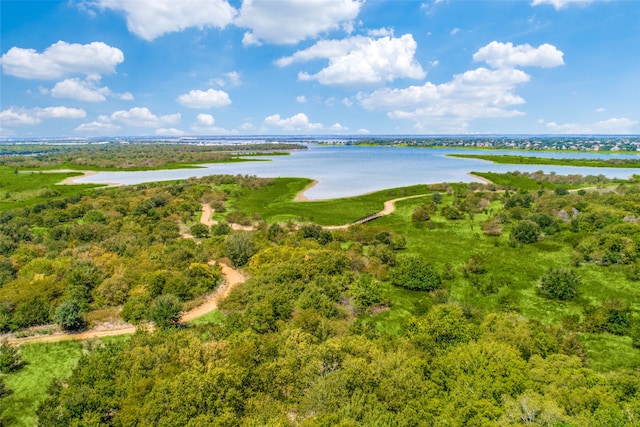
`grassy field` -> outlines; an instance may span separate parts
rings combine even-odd
[[[600,159],[588,159],[584,158],[580,159],[558,158],[535,157],[516,155],[492,155],[470,154],[449,154],[450,157],[465,158],[469,158],[485,160],[500,164],[527,165],[549,165],[564,166],[587,167],[627,168],[640,168],[640,159],[635,158],[625,159],[612,159],[608,160]]]
[[[45,202],[54,198],[65,197],[93,188],[99,187],[100,185],[87,184],[77,185],[57,185],[65,179],[71,177],[83,175],[76,172],[55,173],[17,171],[11,168],[5,167],[0,167],[0,212],[10,209],[28,206],[38,203]]]
[[[270,222],[276,221],[285,222],[289,220],[304,222],[313,222],[320,225],[338,225],[347,224],[382,210],[384,206],[384,202],[388,200],[412,195],[430,193],[425,185],[419,185],[394,189],[384,190],[361,196],[337,199],[313,201],[295,202],[293,200],[297,194],[311,184],[313,180],[297,178],[276,178],[273,185],[263,187],[257,190],[246,189],[236,196],[231,204],[232,207],[250,215],[257,213],[264,219]]]

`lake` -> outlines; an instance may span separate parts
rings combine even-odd
[[[466,149],[432,148],[380,147],[315,145],[311,144],[308,150],[295,150],[288,156],[262,157],[271,161],[257,161],[203,165],[203,168],[128,172],[103,172],[77,179],[76,183],[115,183],[123,185],[190,178],[218,174],[230,174],[255,175],[261,177],[303,177],[317,180],[318,184],[304,194],[310,199],[323,199],[353,196],[389,188],[419,184],[450,182],[471,182],[479,180],[469,175],[470,171],[489,172],[505,172],[517,170],[524,172],[544,171],[545,173],[595,175],[601,174],[610,178],[627,178],[633,174],[640,174],[640,168],[599,168],[531,165],[501,165],[481,160],[447,157],[446,154],[475,152]],[[518,154],[524,156],[564,158],[615,158],[637,156],[632,154],[613,154],[574,152],[535,152],[492,150],[479,152],[483,154]]]

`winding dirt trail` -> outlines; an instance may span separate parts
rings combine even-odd
[[[383,210],[369,217],[370,218],[374,219],[391,214],[395,211],[395,204],[396,202],[414,198],[423,197],[427,196],[427,194],[421,194],[419,195],[415,195],[398,198],[390,200],[384,202]],[[347,224],[336,226],[325,226],[322,228],[329,230],[345,229],[353,225],[363,223],[359,221]]]
[[[243,283],[246,279],[244,275],[239,271],[232,268],[224,263],[220,263],[225,280],[225,283],[221,285],[212,293],[207,295],[204,303],[184,313],[180,319],[181,323],[189,322],[206,314],[218,308],[218,303],[225,298],[236,285]],[[99,329],[95,329],[77,333],[63,333],[48,335],[33,336],[21,338],[8,338],[10,344],[19,344],[54,342],[74,340],[82,340],[94,338],[132,334],[136,333],[136,327],[128,324]],[[215,261],[210,261],[209,264],[215,264]]]

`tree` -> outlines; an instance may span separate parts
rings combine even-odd
[[[74,300],[65,300],[56,310],[54,316],[54,321],[65,330],[70,331],[76,331],[82,329],[86,323],[83,317],[81,306]]]
[[[5,338],[0,344],[0,373],[5,374],[11,373],[16,371],[22,368],[25,364],[19,352],[18,348],[9,344]]]
[[[256,250],[252,234],[246,233],[239,233],[228,236],[225,241],[225,248],[224,253],[231,261],[234,268],[246,265],[248,261],[256,252]]]
[[[533,243],[537,242],[539,237],[540,231],[540,227],[536,222],[525,220],[520,222],[514,226],[511,232],[511,241],[514,243],[521,243],[526,244]]]
[[[176,326],[179,322],[182,310],[182,305],[178,297],[172,294],[164,294],[155,299],[149,309],[149,320],[153,321],[159,329],[165,330]]]
[[[414,290],[422,290],[431,291],[439,288],[441,282],[441,278],[429,264],[426,260],[416,257],[407,257],[398,261],[397,266],[391,271],[391,281],[394,285],[403,287]]]
[[[577,273],[567,268],[551,268],[543,275],[538,286],[538,292],[542,295],[548,298],[563,300],[571,300],[576,296],[578,288],[580,284],[580,278]]]
[[[205,238],[209,236],[209,231],[210,231],[209,227],[203,224],[198,223],[190,227],[190,231],[193,236],[197,238]]]

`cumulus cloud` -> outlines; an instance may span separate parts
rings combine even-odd
[[[315,131],[323,129],[322,125],[318,123],[311,123],[305,113],[299,113],[287,118],[281,118],[280,114],[275,114],[265,118],[264,123],[266,126],[279,128],[286,131],[302,131],[306,132],[311,131]]]
[[[166,33],[181,31],[191,27],[202,29],[209,27],[223,28],[232,22],[238,12],[225,0],[134,0],[98,0],[97,4],[102,8],[120,11],[125,14],[129,31],[149,42]]]
[[[494,118],[518,116],[525,114],[511,107],[526,103],[523,99],[514,93],[515,86],[530,81],[530,76],[521,70],[513,69],[490,70],[485,68],[478,68],[455,76],[451,81],[437,85],[430,82],[420,86],[412,86],[402,89],[383,88],[370,94],[359,93],[356,98],[365,109],[387,111],[388,116],[393,118],[413,120],[420,130],[429,130],[425,126],[436,126],[438,131],[461,131],[467,128],[468,121],[479,118]]]
[[[612,118],[610,119],[587,124],[575,123],[571,123],[559,124],[555,122],[549,122],[545,125],[552,133],[575,134],[629,134],[634,133],[632,128],[640,122],[627,118]]]
[[[297,52],[290,56],[279,59],[276,63],[282,67],[287,66],[295,62],[304,62],[316,59],[329,59],[329,65],[315,74],[299,73],[299,80],[316,80],[323,84],[332,85],[363,83],[367,84],[389,82],[399,78],[406,78],[419,79],[424,78],[426,74],[414,57],[417,45],[411,34],[406,34],[399,38],[385,37],[374,39],[362,36],[352,37],[341,40],[323,40],[308,48]]]
[[[14,108],[10,108],[0,112],[0,123],[4,126],[36,125],[42,121],[40,119],[24,112],[18,111]]]
[[[559,50],[554,46],[546,43],[535,48],[528,44],[518,45],[514,46],[511,42],[504,43],[493,41],[492,42],[478,50],[473,56],[474,61],[483,61],[496,68],[507,68],[519,66],[536,66],[546,68],[554,67],[564,65],[563,56],[563,52]]]
[[[213,126],[215,123],[215,117],[209,114],[198,114],[197,119],[197,124],[207,126]]]
[[[121,127],[117,125],[111,123],[109,118],[105,116],[100,116],[98,120],[89,123],[85,123],[78,126],[75,130],[76,132],[83,133],[107,134],[115,132],[121,129]]]
[[[306,96],[302,95],[298,95],[300,96],[296,96],[295,100],[299,103],[306,103],[307,101]]]
[[[120,110],[111,114],[110,121],[123,124],[128,126],[139,127],[151,127],[160,128],[169,125],[175,125],[180,121],[181,117],[179,113],[161,116],[154,115],[147,107],[135,107],[128,110]]]
[[[124,100],[133,100],[133,96],[130,92],[120,93],[114,93],[107,87],[98,87],[93,79],[82,80],[78,78],[72,78],[57,83],[50,92],[53,97],[73,99],[88,102],[101,102],[105,101],[107,96],[114,97]]]
[[[235,21],[236,25],[249,29],[242,40],[245,45],[258,44],[265,42],[277,44],[295,44],[305,39],[315,37],[322,33],[342,27],[348,30],[353,26],[353,21],[358,15],[364,0],[279,0],[276,8],[272,0],[244,0],[239,15]]]
[[[552,5],[557,10],[559,10],[573,4],[580,5],[584,6],[597,0],[533,0],[531,4],[533,6],[546,5],[544,4]]]
[[[345,132],[349,130],[349,128],[339,123],[335,123],[329,128],[331,131],[338,132]]]
[[[210,89],[206,91],[198,90],[191,90],[189,93],[181,95],[177,99],[179,103],[190,108],[201,109],[205,109],[217,107],[224,107],[230,105],[231,101],[228,94],[221,90]]]
[[[91,76],[115,73],[116,66],[124,61],[124,54],[120,49],[109,46],[102,42],[95,42],[87,44],[70,44],[63,41],[59,41],[39,53],[34,49],[25,49],[17,47],[13,47],[0,58],[4,74],[27,79],[56,79],[67,75],[80,74]]]
[[[71,108],[63,106],[54,106],[54,107],[23,109],[10,108],[0,112],[0,123],[2,127],[7,126],[21,126],[36,125],[42,122],[42,119],[80,119],[86,117],[86,111],[82,109]]]
[[[239,73],[235,71],[225,73],[222,77],[215,78],[210,80],[209,85],[216,85],[222,87],[226,86],[231,87],[240,86],[242,83],[241,78]]]

